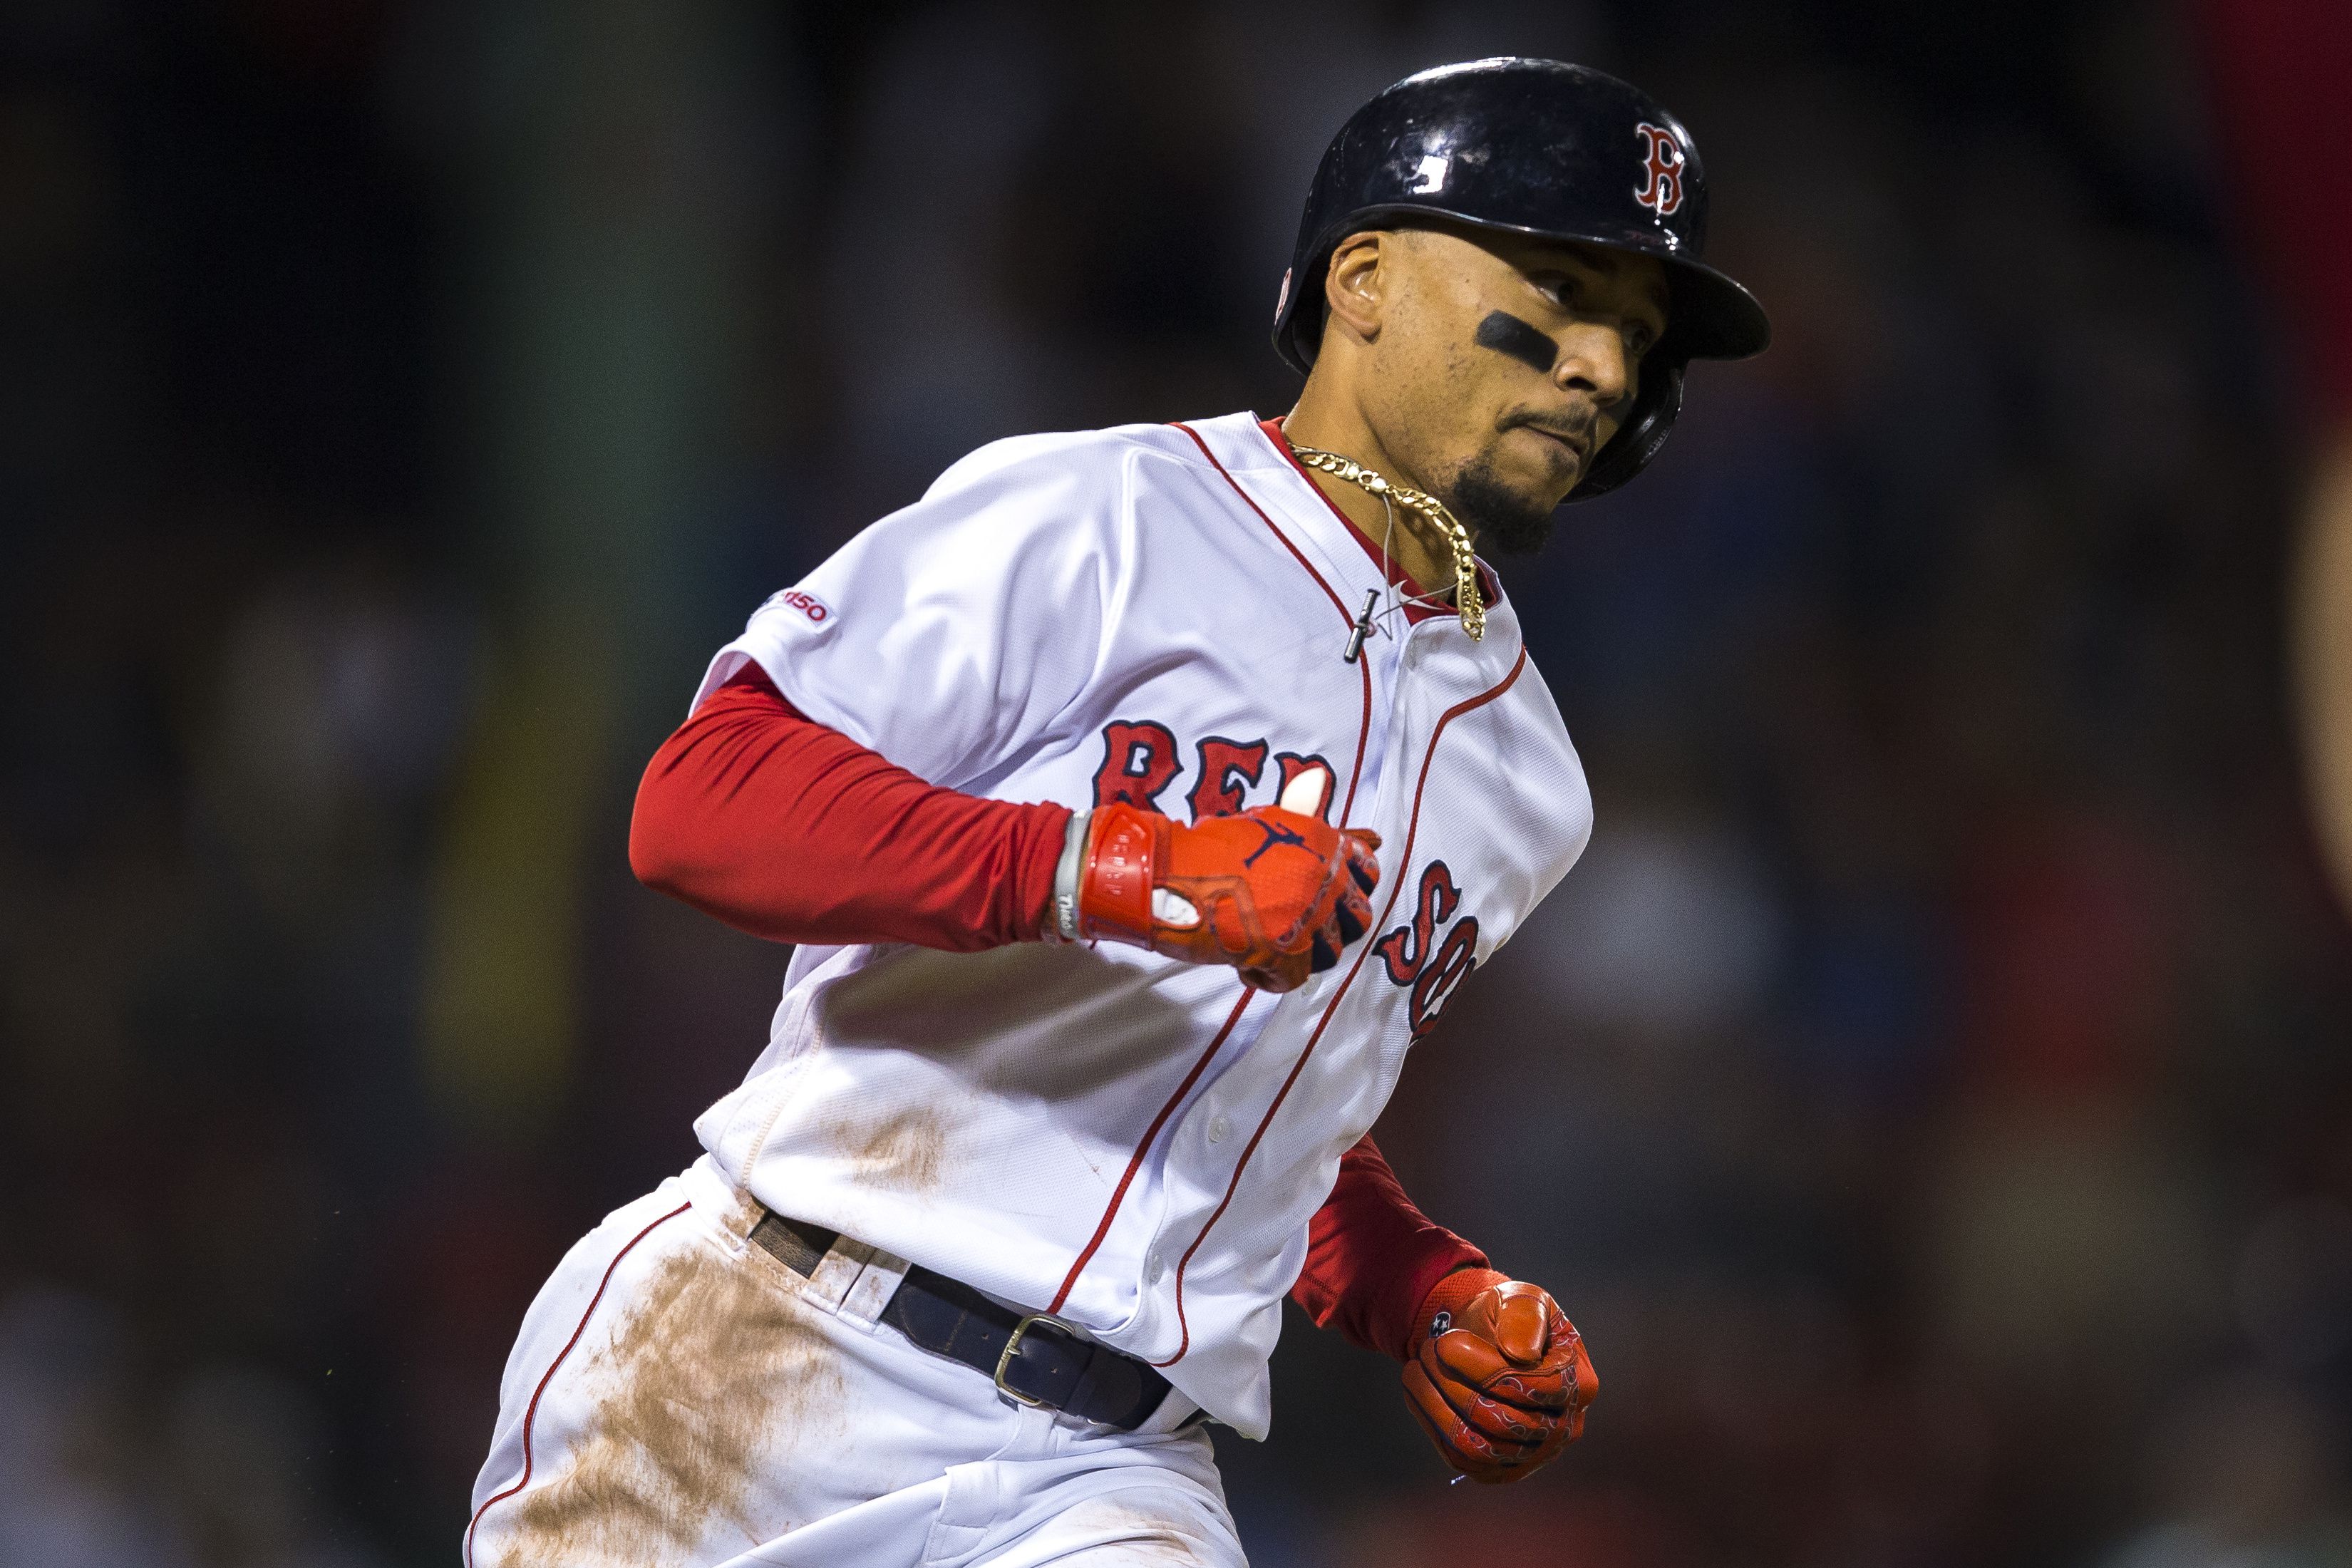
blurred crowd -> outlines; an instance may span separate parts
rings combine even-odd
[[[63,0],[0,13],[0,1563],[61,1568],[377,1568],[452,1561],[521,1309],[574,1236],[694,1156],[689,1122],[757,1054],[785,958],[636,888],[623,854],[635,774],[749,610],[970,447],[1000,434],[1286,406],[1294,387],[1263,335],[1314,159],[1356,102],[1422,65],[1502,51],[1573,58],[1639,79],[1691,125],[1717,194],[1711,256],[1767,301],[1777,342],[1753,364],[1701,367],[1664,459],[1628,491],[1565,511],[1546,554],[1500,564],[1596,789],[1588,857],[1417,1051],[1378,1135],[1425,1209],[1558,1293],[1590,1341],[1604,1390],[1583,1444],[1524,1487],[1453,1489],[1402,1411],[1391,1365],[1290,1321],[1271,1442],[1219,1442],[1243,1534],[1263,1568],[1526,1563],[2311,1568],[2352,1563],[2352,923],[2326,884],[2302,805],[2283,680],[2282,582],[2305,425],[2274,318],[2233,237],[2191,23],[2160,4],[1863,5],[1862,0],[1078,6],[1050,0],[759,6],[734,0]]]

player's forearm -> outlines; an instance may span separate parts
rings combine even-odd
[[[804,718],[755,672],[718,690],[657,752],[640,784],[630,838],[631,866],[642,881],[748,933],[780,942],[826,943],[902,942],[950,951],[973,951],[1035,938],[1040,931],[1069,813],[1060,806],[988,801],[932,785],[839,732]]]
[[[1335,1329],[1351,1342],[1402,1360],[1407,1359],[1417,1321],[1434,1285],[1456,1269],[1483,1268],[1488,1260],[1483,1252],[1425,1216],[1413,1204],[1369,1135],[1344,1154],[1334,1190],[1310,1222],[1308,1257],[1291,1295],[1320,1328]]]

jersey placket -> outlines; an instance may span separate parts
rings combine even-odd
[[[1229,1203],[1269,1100],[1280,1093],[1280,1075],[1240,1088],[1232,1081],[1252,1058],[1288,997],[1264,1005],[1249,991],[1198,1058],[1195,1068],[1138,1149],[1138,1162],[1150,1162],[1157,1190],[1149,1222],[1129,1232],[1142,1244],[1128,1254],[1114,1239],[1140,1207],[1124,1189],[1139,1172],[1131,1168],[1092,1238],[1070,1268],[1049,1310],[1058,1311],[1082,1277],[1101,1263],[1103,1251],[1129,1258],[1139,1299],[1137,1309],[1174,1273],[1178,1322],[1182,1323],[1182,1272],[1207,1237],[1207,1225],[1195,1229],[1171,1219],[1179,1185],[1211,1193],[1223,1187]],[[1285,500],[1244,481],[1222,460],[1198,431],[1180,426],[1221,474],[1239,500],[1281,540],[1301,570],[1295,587],[1297,613],[1306,626],[1330,616],[1332,658],[1339,658],[1348,623],[1344,597],[1334,583],[1354,583],[1362,566],[1349,560],[1343,568]],[[1325,807],[1339,826],[1362,822],[1379,787],[1385,701],[1378,665],[1365,653],[1361,702],[1335,727],[1360,729],[1343,752],[1349,773],[1333,779],[1334,797]]]
[[[1161,1175],[1163,1202],[1148,1244],[1138,1257],[1141,1289],[1156,1289],[1172,1266],[1180,1344],[1164,1366],[1182,1360],[1191,1339],[1183,1304],[1184,1276],[1246,1181],[1249,1160],[1281,1113],[1322,1037],[1335,1021],[1360,965],[1346,960],[1337,991],[1316,988],[1277,1000],[1239,1050],[1224,1047],[1228,1068],[1201,1084],[1173,1121]],[[1407,645],[1420,626],[1406,620],[1403,632],[1368,638],[1360,655],[1371,689],[1350,809],[1339,825],[1363,826],[1385,822],[1393,806],[1387,797],[1393,745],[1399,735],[1398,708],[1405,690]],[[1348,584],[1336,596],[1360,605],[1374,585],[1371,558],[1348,539],[1348,552],[1335,558],[1324,521],[1262,484],[1247,483],[1229,470],[1227,476],[1268,521],[1307,547],[1309,570]],[[1164,1166],[1181,1149],[1198,1155],[1217,1148],[1232,1150],[1224,1198],[1189,1237],[1171,1237],[1165,1196],[1172,1191]],[[1246,1108],[1239,1097],[1218,1095],[1220,1085],[1268,1031],[1284,1007],[1311,1008],[1316,1019],[1295,1050],[1252,1088]],[[1384,1040],[1390,1030],[1391,1009],[1375,1007],[1374,1033]],[[1459,624],[1432,616],[1440,626]]]

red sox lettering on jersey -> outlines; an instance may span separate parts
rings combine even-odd
[[[1193,820],[1237,813],[1251,805],[1271,805],[1280,799],[1298,775],[1313,768],[1331,774],[1331,763],[1325,757],[1286,751],[1273,753],[1276,770],[1269,788],[1255,791],[1266,765],[1270,742],[1264,739],[1244,742],[1213,735],[1197,742],[1197,782],[1186,798]],[[1159,797],[1182,769],[1180,742],[1167,725],[1146,720],[1113,721],[1103,728],[1104,757],[1095,776],[1091,805],[1122,803],[1154,811],[1162,810]],[[1328,821],[1335,798],[1327,794],[1321,814]],[[1244,798],[1254,791],[1260,798]]]
[[[1479,921],[1467,915],[1449,927],[1463,897],[1444,860],[1431,860],[1424,870],[1412,918],[1374,944],[1389,981],[1412,991],[1411,1034],[1417,1040],[1433,1029],[1444,1005],[1475,965]],[[1326,758],[1286,752],[1277,753],[1278,773],[1262,799],[1247,797],[1264,773],[1270,743],[1264,739],[1244,743],[1218,736],[1198,742],[1197,782],[1187,797],[1192,821],[1277,801],[1297,775],[1311,768],[1331,770]],[[1092,805],[1122,803],[1160,811],[1160,796],[1181,773],[1180,744],[1168,726],[1150,721],[1117,721],[1104,727],[1104,760],[1095,777]],[[1327,793],[1323,813],[1328,819],[1333,797]],[[1434,950],[1432,943],[1440,928],[1445,928]]]
[[[1411,990],[1410,1016],[1412,1035],[1416,1040],[1433,1029],[1444,1007],[1475,964],[1479,921],[1475,915],[1455,916],[1462,904],[1462,894],[1444,860],[1431,860],[1421,874],[1418,902],[1412,920],[1380,938],[1374,946],[1392,984]]]
[[[1325,819],[1381,835],[1374,932],[1301,988],[1278,996],[1250,990],[1232,969],[1182,963],[1139,948],[1031,943],[961,954],[893,944],[797,950],[767,1047],[744,1083],[696,1124],[720,1173],[763,1203],[1013,1301],[1035,1304],[1161,1369],[1182,1393],[1245,1435],[1262,1436],[1271,1415],[1265,1364],[1317,1210],[1346,1151],[1378,1116],[1409,1049],[1581,851],[1591,818],[1581,769],[1505,597],[1474,642],[1454,617],[1384,616],[1360,660],[1340,658],[1367,591],[1389,586],[1360,537],[1251,415],[1016,439],[978,451],[761,611],[711,666],[705,691],[755,659],[800,710],[933,782],[982,795],[1089,807],[1117,800],[1193,821],[1271,802],[1307,771],[1326,771]]]

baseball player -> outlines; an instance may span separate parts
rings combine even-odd
[[[1519,608],[1475,551],[1534,549],[1559,503],[1622,485],[1654,457],[1678,410],[1686,362],[1760,351],[1768,326],[1753,298],[1700,260],[1707,195],[1697,154],[1680,122],[1628,84],[1560,62],[1502,58],[1416,74],[1357,111],[1321,161],[1274,321],[1276,349],[1308,379],[1292,413],[1013,438],[982,448],[751,616],[644,777],[629,848],[640,879],[745,931],[797,944],[765,1052],[696,1126],[705,1156],[579,1242],[528,1312],[465,1541],[471,1564],[768,1564],[830,1568],[1243,1562],[1203,1423],[1265,1436],[1281,1299],[1401,1363],[1405,1403],[1448,1465],[1479,1482],[1524,1478],[1577,1436],[1597,1384],[1561,1307],[1415,1210],[1368,1136],[1412,1046],[1580,853],[1591,816],[1580,762],[1520,639]]]

